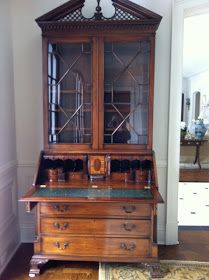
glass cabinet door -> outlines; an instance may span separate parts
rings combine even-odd
[[[148,108],[149,86],[149,74],[150,52],[150,43],[147,39],[142,41],[134,42],[106,42],[104,45],[104,144],[120,144],[124,143],[131,144],[147,144],[148,140]]]
[[[92,144],[92,64],[92,47],[90,43],[52,43],[48,45],[48,137],[48,143],[67,143]]]

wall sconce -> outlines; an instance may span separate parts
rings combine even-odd
[[[190,103],[190,98],[186,98],[186,106],[188,111],[190,108],[191,101]]]

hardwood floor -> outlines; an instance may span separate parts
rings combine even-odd
[[[163,245],[159,247],[159,258],[163,260],[181,260],[196,261],[209,262],[209,231],[200,231],[182,230],[184,231],[179,231],[179,245],[167,246]]]
[[[41,270],[41,275],[34,278],[35,279],[48,280],[91,280],[98,280],[98,263],[78,262],[51,261],[44,265]],[[29,267],[29,263],[33,252],[33,248],[32,244],[25,243],[22,244],[0,279],[3,280],[24,280],[33,279],[28,277]]]
[[[186,260],[205,261],[209,262],[209,231],[192,231],[186,230],[184,231],[179,231],[179,245],[167,246],[159,246],[159,255],[160,259],[175,260]],[[76,262],[71,262],[51,261],[43,267],[41,275],[34,279],[49,280],[51,279],[56,280],[98,280],[98,263]],[[28,280],[29,263],[33,250],[32,244],[22,244],[12,260],[4,273],[0,278],[2,280]]]

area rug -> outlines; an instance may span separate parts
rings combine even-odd
[[[158,278],[156,279],[171,280],[209,280],[209,262],[200,262],[190,261],[192,262],[184,261],[161,261],[161,268],[162,278]],[[108,263],[101,263],[99,270],[99,280],[146,280],[155,279],[150,277],[149,269],[139,264],[130,264]]]

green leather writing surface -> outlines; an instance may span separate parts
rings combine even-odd
[[[101,197],[108,198],[133,198],[150,199],[152,198],[152,194],[150,190],[128,189],[97,189],[89,188],[85,189],[71,188],[64,188],[66,189],[60,188],[40,188],[31,196],[36,197],[73,197],[94,198]]]

